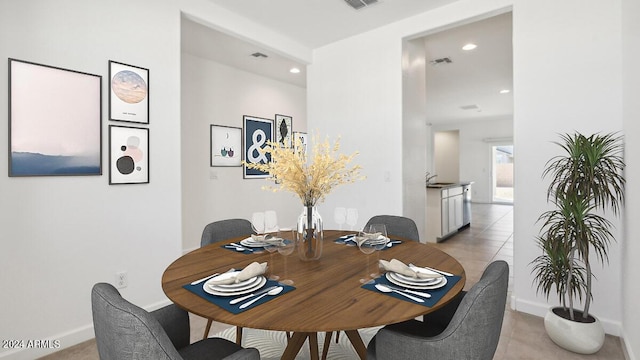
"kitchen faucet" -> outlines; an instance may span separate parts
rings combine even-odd
[[[430,184],[432,179],[433,179],[438,176],[435,174],[432,175],[428,172],[427,172],[425,177],[426,179],[426,184],[428,185]]]

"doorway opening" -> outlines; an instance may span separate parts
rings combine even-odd
[[[492,146],[492,151],[493,167],[492,175],[493,203],[502,203],[513,204],[514,188],[514,181],[513,170],[514,166],[513,145],[509,145]]]

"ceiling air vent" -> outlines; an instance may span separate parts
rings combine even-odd
[[[476,110],[480,108],[477,105],[473,104],[472,105],[468,105],[460,106],[460,109],[465,110]]]
[[[361,9],[367,6],[372,5],[378,2],[378,0],[344,0],[345,2],[353,8],[357,10]]]
[[[448,64],[452,63],[452,60],[448,57],[442,57],[444,58],[440,58],[429,61],[430,64],[435,66],[443,64]]]

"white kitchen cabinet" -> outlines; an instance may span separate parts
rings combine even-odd
[[[463,195],[462,186],[454,186],[446,188],[427,188],[427,212],[426,210],[427,238],[427,242],[437,242],[458,231],[463,225]]]

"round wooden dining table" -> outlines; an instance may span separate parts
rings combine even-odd
[[[168,266],[162,275],[162,288],[168,298],[183,309],[200,316],[220,322],[241,327],[291,332],[291,336],[281,359],[294,359],[305,342],[309,338],[312,359],[318,359],[317,332],[345,331],[360,359],[366,359],[366,347],[357,330],[405,321],[434,311],[446,304],[462,291],[466,280],[465,271],[458,261],[446,253],[430,245],[408,240],[378,253],[381,259],[390,260],[394,258],[404,262],[434,268],[460,276],[459,280],[432,308],[399,299],[362,288],[359,280],[367,271],[367,263],[372,271],[377,254],[366,255],[360,252],[358,247],[335,243],[336,238],[351,232],[329,230],[324,232],[324,246],[322,256],[318,261],[301,261],[295,252],[286,259],[286,276],[294,281],[295,290],[238,314],[233,314],[182,287],[186,284],[217,272],[221,273],[233,268],[242,268],[253,262],[270,262],[270,255],[267,251],[257,254],[246,254],[225,249],[221,245],[242,240],[242,238],[236,238],[203,247],[183,255]],[[273,257],[276,272],[282,274],[284,270],[284,257],[276,252]]]

